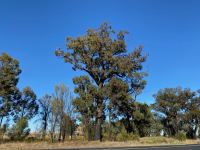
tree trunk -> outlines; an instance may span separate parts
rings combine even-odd
[[[71,141],[73,138],[73,122],[71,120],[71,131],[70,129],[71,133],[70,131],[71,135]]]
[[[0,128],[2,126],[3,116],[1,116],[0,121]]]
[[[90,125],[88,123],[87,128],[87,133],[88,141],[91,141],[91,134]]]
[[[53,120],[52,119],[51,130],[51,138],[52,144],[54,142],[54,138],[55,132],[56,121],[57,119]]]
[[[112,139],[112,135],[111,122],[111,110],[109,108],[109,138],[110,142]]]
[[[196,122],[194,137],[196,139],[198,137],[199,127],[199,121],[197,119]]]
[[[63,111],[60,118],[60,122],[59,133],[58,139],[59,143],[61,140],[62,132],[64,128],[64,120],[63,113],[64,115]]]
[[[91,132],[90,127],[91,129],[90,124],[90,123],[88,115],[86,115],[84,119],[84,123],[85,127],[84,126],[85,132],[84,136],[88,138],[86,139],[89,141],[91,141]]]
[[[102,141],[102,125],[103,121],[102,120],[103,114],[102,103],[100,103],[98,108],[97,109],[96,123],[95,132],[95,140],[99,140]]]
[[[63,130],[62,133],[62,142],[66,141],[65,140],[66,134],[66,130]]]
[[[198,138],[199,134],[199,125],[196,130],[196,134],[195,132],[196,135],[196,138]]]
[[[132,117],[127,113],[126,115],[126,119],[124,120],[126,120],[124,125],[127,132],[127,133],[131,133],[133,130],[133,129],[130,118]]]
[[[60,127],[59,132],[58,139],[59,143],[61,141],[62,129],[62,123],[60,123]]]
[[[95,134],[95,140],[103,141],[102,140],[102,131],[103,115],[103,90],[102,92],[103,88],[103,83],[99,83],[98,85],[98,89],[97,102],[97,110],[96,119]]]
[[[46,136],[47,122],[47,115],[45,115],[44,120],[44,124],[43,131],[42,138],[44,141]]]

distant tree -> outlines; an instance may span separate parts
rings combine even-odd
[[[135,78],[142,79],[145,74],[141,72],[142,68],[142,63],[146,61],[146,56],[142,56],[142,47],[137,48],[129,54],[127,54],[127,49],[125,39],[125,34],[128,33],[124,31],[120,31],[116,34],[108,24],[104,23],[97,29],[89,29],[86,35],[76,38],[70,38],[72,37],[67,38],[67,52],[60,50],[56,50],[56,56],[60,56],[60,57],[64,58],[65,62],[73,64],[73,70],[81,70],[87,73],[94,82],[96,87],[97,87],[96,102],[97,107],[96,112],[96,116],[95,140],[102,140],[102,127],[104,116],[104,110],[106,101],[105,88],[107,83],[114,77],[121,78],[125,82],[129,83],[130,92],[134,90],[132,86],[131,81]]]
[[[71,93],[69,93],[69,97],[68,98],[66,102],[65,100],[65,111],[63,117],[61,132],[62,136],[62,141],[64,141],[67,134],[68,135],[69,135],[72,141],[74,130],[75,132],[76,126],[76,122],[74,114],[74,106],[72,105],[73,97]]]
[[[21,72],[20,68],[19,67],[19,61],[13,58],[6,53],[2,53],[2,55],[0,55],[0,126],[1,128],[3,118],[13,113],[14,108],[13,107],[17,105],[18,105],[18,101],[20,98],[20,93],[17,87],[16,88],[19,79],[19,75]]]
[[[67,108],[66,112],[68,120],[67,119],[68,127],[69,127],[66,133],[68,133],[68,135],[70,135],[72,141],[72,139],[73,135],[75,130],[76,130],[77,125],[76,122],[75,109],[73,104],[74,98],[71,92],[70,95],[68,103],[66,108]]]
[[[169,136],[174,136],[179,133],[178,132],[182,130],[183,120],[184,117],[183,117],[187,108],[187,103],[194,98],[195,94],[195,92],[193,92],[189,89],[175,88],[165,88],[167,89],[159,90],[158,93],[154,95],[155,101],[156,101],[154,105],[153,104],[153,109],[162,116],[162,123],[164,127],[165,134],[166,134]]]
[[[151,124],[150,133],[151,136],[161,136],[162,134],[163,128],[164,128],[162,123],[161,122],[162,118],[158,113],[154,113],[153,111],[152,115],[153,113],[153,120]]]
[[[73,129],[72,126],[74,124],[70,123],[73,121],[73,113],[72,98],[70,95],[69,88],[63,84],[61,84],[55,86],[55,91],[52,97],[51,111],[50,120],[51,131],[50,131],[52,142],[54,141],[55,133],[57,128],[58,137],[58,141],[64,141],[65,139],[68,126],[71,126],[71,129]],[[71,138],[73,133],[70,132]]]
[[[62,85],[56,85],[55,88],[55,94],[53,96],[55,100],[56,98],[58,105],[57,104],[58,108],[59,126],[59,134],[58,138],[59,142],[61,140],[62,132],[63,130],[64,132],[65,125],[64,127],[65,121],[64,117],[65,115],[66,107],[68,100],[69,95],[69,91],[68,87],[64,86],[66,85],[60,84]],[[63,139],[65,138],[64,136]]]
[[[186,112],[184,116],[185,121],[184,123],[188,139],[189,138],[193,138],[193,139],[197,138],[199,134],[198,131],[199,133],[200,121],[200,96],[198,92],[198,95],[197,95],[192,99],[190,99],[187,103],[187,107],[186,105],[187,109]],[[195,93],[197,94],[197,92]]]
[[[133,112],[133,116],[132,116],[134,121],[133,121],[135,126],[137,129],[138,133],[140,137],[150,136],[151,132],[151,128],[153,124],[153,115],[149,106],[146,104],[136,102],[135,104],[135,108]]]
[[[51,106],[51,111],[49,120],[50,128],[50,134],[51,142],[53,143],[55,140],[55,136],[56,128],[59,124],[59,115],[60,109],[59,111],[60,106],[59,108],[59,104],[57,100],[58,99],[52,99]]]
[[[49,117],[51,116],[49,116],[51,112],[51,100],[52,102],[51,96],[50,96],[47,94],[40,99],[39,100],[40,111],[39,114],[41,118],[40,119],[42,122],[42,139],[45,140],[46,132],[47,132]]]
[[[63,125],[62,130],[61,134],[62,132],[62,141],[64,141],[66,136],[66,135],[70,137],[71,141],[73,139],[73,135],[76,128],[76,120],[72,117],[68,116],[70,115],[65,114],[64,117]]]
[[[17,106],[16,107],[16,113],[14,117],[15,120],[17,120],[21,118],[25,118],[30,119],[34,117],[38,112],[39,105],[38,107],[36,95],[30,87],[26,87],[25,89],[24,87],[22,94],[21,92],[21,97],[19,101]]]
[[[74,99],[73,104],[75,108],[75,111],[79,113],[82,117],[80,119],[84,125],[85,134],[86,133],[87,133],[86,137],[90,140],[94,139],[92,136],[92,129],[93,123],[92,119],[93,119],[95,115],[96,105],[95,106],[96,100],[96,88],[92,83],[88,76],[81,76],[79,77],[75,77],[73,80],[73,82],[76,86],[74,90],[74,91],[77,95],[78,96]]]
[[[121,122],[123,122],[125,128],[128,133],[135,132],[136,132],[142,137],[150,135],[150,130],[151,124],[153,120],[153,115],[149,106],[146,104],[139,103],[135,101],[135,95],[133,98],[132,96],[129,92],[129,86],[125,81],[124,83],[122,79],[112,78],[109,83],[107,89],[107,94],[110,101],[109,104],[109,109],[113,122],[115,122],[116,118],[121,119]]]
[[[134,100],[130,94],[128,93],[129,89],[129,87],[127,83],[120,79],[114,78],[112,78],[107,86],[107,90],[106,90],[109,101],[109,104],[108,109],[110,113],[110,119],[114,121],[119,117],[122,118],[125,128],[127,131],[129,133],[133,131],[132,121],[133,121],[132,117]]]
[[[28,127],[28,120],[25,118],[21,118],[16,122],[17,123],[13,125],[11,129],[10,128],[8,132],[8,136],[9,136],[11,140],[22,140],[26,138],[29,134],[30,133],[30,129]]]

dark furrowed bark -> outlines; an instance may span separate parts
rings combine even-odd
[[[95,140],[99,140],[102,141],[102,127],[103,119],[102,121],[103,117],[103,112],[102,105],[101,103],[98,109],[97,107],[97,115],[96,120],[95,135]]]

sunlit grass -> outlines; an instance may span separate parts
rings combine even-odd
[[[117,147],[144,146],[152,146],[152,145],[156,146],[160,145],[164,145],[191,144],[198,144],[198,140],[193,140],[179,141],[175,139],[171,138],[161,137],[144,137],[146,138],[141,138],[137,141],[118,142],[106,141],[102,142],[94,141],[89,142],[85,140],[78,139],[72,140],[66,140],[68,141],[57,143],[59,142],[53,143],[48,142],[50,141],[46,141],[18,142],[9,142],[2,144],[0,144],[0,149],[3,150],[3,149],[8,150],[16,149],[20,150],[25,149],[47,149],[66,148],[84,148],[89,147],[87,148],[97,147],[95,148],[102,147]]]

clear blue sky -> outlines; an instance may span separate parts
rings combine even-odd
[[[139,45],[144,45],[144,51],[150,55],[143,69],[149,73],[147,79],[147,86],[142,94],[139,98],[140,100],[148,103],[152,103],[153,99],[152,95],[162,88],[180,86],[185,87],[189,87],[195,90],[200,88],[200,8],[200,0],[70,0],[0,0],[0,53],[6,52],[20,61],[20,65],[22,72],[18,86],[22,88],[28,85],[31,86],[39,98],[46,93],[52,94],[55,83],[64,83],[69,85],[72,92],[73,88],[72,78],[79,75],[79,72],[74,72],[69,64],[65,64],[61,59],[55,57],[54,50],[58,48],[65,49],[65,37],[70,36],[76,37],[84,34],[88,27],[96,28],[105,21],[109,22],[115,30],[123,29],[128,30],[127,43],[130,50]]]

